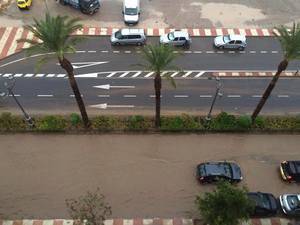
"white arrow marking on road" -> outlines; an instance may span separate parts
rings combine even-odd
[[[98,73],[90,73],[86,74],[83,74],[75,75],[75,77],[92,78],[97,78],[98,77]]]
[[[108,63],[110,61],[104,61],[100,62],[79,62],[71,63],[74,69],[82,68],[96,65]],[[60,65],[58,62],[57,65]]]
[[[104,104],[90,105],[89,107],[102,109],[113,108],[134,108],[134,105],[109,105],[106,103],[102,103]]]
[[[110,84],[106,84],[104,85],[92,86],[95,88],[105,89],[108,90],[112,88],[124,88],[128,89],[135,88],[135,86],[111,86]]]

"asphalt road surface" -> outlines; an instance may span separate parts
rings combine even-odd
[[[300,142],[299,135],[224,135],[218,134],[208,135],[81,135],[0,135],[1,146],[0,157],[0,218],[68,218],[64,202],[66,198],[75,197],[84,193],[88,190],[95,190],[99,185],[112,207],[114,218],[155,217],[171,218],[176,217],[196,216],[194,204],[195,195],[213,189],[214,185],[200,185],[195,178],[195,167],[198,163],[209,160],[233,160],[240,164],[244,178],[240,185],[246,185],[250,191],[256,191],[271,192],[277,196],[284,193],[299,193],[299,185],[294,183],[290,184],[282,181],[279,175],[278,166],[281,160],[296,160],[300,158],[299,148]]]
[[[80,44],[76,53],[67,55],[73,64],[82,95],[86,103],[89,113],[107,113],[111,110],[118,113],[142,113],[153,110],[154,102],[153,74],[136,64],[143,63],[141,56],[141,47],[131,46],[112,47],[109,42],[109,37],[89,37],[85,42]],[[216,90],[216,81],[207,79],[213,71],[253,71],[275,71],[277,64],[282,58],[282,53],[278,41],[272,37],[265,38],[259,37],[248,37],[248,45],[245,51],[231,51],[227,50],[221,51],[214,49],[212,45],[213,37],[194,38],[192,45],[189,49],[177,48],[173,51],[182,52],[174,64],[183,69],[182,73],[172,73],[171,75],[176,81],[178,88],[174,89],[166,81],[163,86],[162,99],[162,108],[168,112],[207,112],[209,108]],[[9,75],[16,77],[15,93],[24,106],[29,109],[31,113],[50,113],[75,112],[77,108],[64,70],[62,70],[55,60],[50,60],[38,73],[34,70],[38,56],[27,59],[24,58],[24,53],[20,53],[1,61],[0,66],[0,93],[5,92],[4,83]],[[218,99],[214,111],[218,112],[223,110],[234,113],[251,113],[271,78],[248,78],[224,78],[221,82],[222,86],[221,90],[223,97]],[[275,114],[294,114],[299,112],[298,78],[289,78],[280,80],[262,113]],[[11,97],[0,102],[1,110],[17,110],[16,105]],[[292,61],[289,66],[288,70],[295,71],[299,69],[299,61]],[[148,43],[158,43],[158,37],[148,38]],[[109,89],[94,87],[101,85],[111,85]]]

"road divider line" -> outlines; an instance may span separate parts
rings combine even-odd
[[[260,51],[260,53],[265,54],[269,51]]]
[[[197,78],[201,76],[206,72],[204,71],[199,72],[196,76],[195,74],[195,78]]]
[[[3,77],[9,77],[13,75],[11,73],[7,73],[2,76]]]
[[[175,77],[179,72],[174,72],[171,76],[171,77]]]
[[[201,52],[203,51],[194,51],[194,53],[199,54],[203,53]]]
[[[227,95],[227,97],[232,98],[240,98],[242,96],[238,95]]]
[[[186,95],[174,95],[175,98],[188,98],[190,96]]]
[[[124,72],[123,74],[119,76],[120,78],[124,77],[130,73],[128,72]]]
[[[101,53],[108,53],[110,51],[105,50],[101,50]]]
[[[24,75],[22,74],[14,74],[14,77],[22,77]]]
[[[73,93],[72,95],[68,95],[71,97],[75,97],[75,95]],[[82,93],[81,96],[82,97],[83,97]]]
[[[46,77],[55,77],[55,74],[47,74]]]
[[[36,74],[35,77],[44,77],[45,74]]]
[[[224,51],[217,51],[218,54],[220,54],[224,53]]]
[[[137,96],[135,95],[123,95],[123,97],[128,98],[135,98]]]
[[[237,52],[234,51],[228,51],[228,53],[233,54]]]
[[[271,53],[278,53],[278,51],[271,51]]]
[[[150,98],[155,98],[157,96],[153,95],[149,95]],[[162,95],[159,97],[162,98]]]
[[[288,95],[278,95],[278,98],[288,98],[290,96]]]
[[[253,98],[261,98],[263,96],[261,95],[252,95]]]
[[[106,97],[104,98],[109,97],[110,97],[110,95],[97,95],[97,97]]]
[[[207,54],[212,54],[216,52],[213,51],[206,51]]]
[[[109,78],[112,77],[116,74],[116,73],[117,72],[113,72],[111,73],[105,77]]]
[[[51,94],[38,94],[37,97],[53,97],[53,95]]]
[[[200,98],[211,98],[213,96],[211,95],[200,95]]]
[[[130,51],[124,51],[124,53],[128,54],[132,52]]]
[[[256,53],[256,51],[251,51],[248,53],[252,54]]]
[[[33,77],[35,75],[33,74],[25,74],[24,78],[25,77]]]
[[[15,97],[20,97],[22,95],[18,94],[14,94]],[[9,93],[9,97],[12,97],[11,93],[10,95]]]
[[[192,75],[192,71],[190,71],[186,72],[182,77],[185,78],[189,76],[191,73]]]
[[[134,78],[139,76],[142,72],[143,71],[139,71],[137,72],[133,75],[130,77]]]
[[[85,53],[87,51],[83,51],[79,50],[81,51],[76,51],[76,53]]]
[[[192,53],[192,51],[184,51],[184,53]]]
[[[154,73],[155,72],[150,72],[143,77],[147,77],[145,78],[152,76]]]
[[[113,53],[120,53],[120,51],[113,51]]]
[[[95,50],[92,50],[88,51],[88,53],[96,53],[96,51]]]

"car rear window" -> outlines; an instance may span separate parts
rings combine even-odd
[[[256,202],[256,206],[257,205],[263,208],[270,208],[270,202],[269,198],[266,194],[256,193],[254,194],[250,194],[250,198]]]
[[[299,206],[300,202],[297,196],[295,195],[291,195],[293,196],[287,196],[287,201],[289,205],[292,210],[296,208],[299,208],[300,204]]]

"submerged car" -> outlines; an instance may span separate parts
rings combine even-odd
[[[214,45],[216,48],[223,49],[233,49],[244,50],[247,45],[246,41],[246,37],[243,35],[222,35],[224,36],[219,36],[215,37],[214,41]]]
[[[17,5],[19,9],[29,9],[32,4],[32,0],[17,0]]]
[[[281,208],[284,213],[284,214],[289,215],[295,215],[300,216],[300,194],[284,194],[279,197],[280,203]]]
[[[280,172],[283,179],[284,180],[290,182],[300,182],[300,161],[282,161],[280,165]]]
[[[222,162],[208,162],[200,163],[197,167],[196,172],[196,176],[198,180],[202,183],[209,183],[216,182],[220,180],[226,180],[230,182],[240,182],[243,178],[242,176],[240,167],[234,162],[220,161]]]
[[[164,44],[174,46],[189,46],[191,43],[192,42],[190,37],[188,33],[184,31],[178,30],[173,31],[175,32],[171,32],[160,36],[160,44]]]
[[[249,193],[248,194],[248,198],[253,201],[254,207],[255,205],[254,210],[251,216],[272,216],[276,215],[278,210],[278,206],[277,201],[273,194],[268,193],[256,192],[251,192]]]

